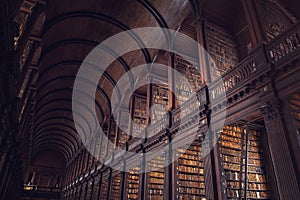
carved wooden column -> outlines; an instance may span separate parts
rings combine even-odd
[[[296,200],[300,199],[300,195],[299,186],[296,177],[295,170],[293,166],[293,161],[290,154],[287,140],[286,135],[286,127],[282,115],[280,108],[280,102],[278,98],[274,96],[269,96],[269,98],[263,99],[261,108],[260,108],[264,118],[267,133],[267,137],[269,145],[272,162],[274,169],[278,191],[280,199]],[[265,87],[265,91],[268,89]]]
[[[211,151],[204,158],[204,169],[205,181],[206,195],[207,199],[211,200],[214,199],[225,199],[224,194],[222,183],[222,176],[220,168],[220,157],[219,146],[218,141],[212,148],[213,141],[217,138],[214,138],[215,136],[211,129],[211,117],[211,112],[212,111],[208,110],[206,115],[207,119],[207,135],[204,137],[209,137],[208,140]]]
[[[153,78],[151,74],[153,72],[149,72],[148,76],[149,82],[149,84],[147,86],[147,98],[146,117],[147,115],[146,121],[146,125],[150,124],[151,122],[150,108],[151,108],[153,101],[152,103],[153,86],[152,81],[153,83]]]
[[[168,94],[168,110],[171,111],[175,108],[175,93],[174,95],[175,89],[175,77],[174,70],[175,66],[174,65],[175,57],[174,53],[167,53],[168,63],[168,85],[169,89]]]
[[[211,82],[211,73],[209,64],[206,50],[205,31],[204,24],[204,20],[200,19],[198,19],[197,21],[196,19],[194,26],[196,31],[197,37],[197,41],[199,45],[198,48],[198,56],[200,71],[202,80],[201,81],[203,85]]]
[[[175,173],[174,168],[174,164],[175,163],[170,160],[171,158],[173,161],[173,154],[174,154],[171,143],[172,141],[171,133],[168,132],[169,138],[168,140],[169,144],[169,150],[165,153],[167,154],[166,159],[170,159],[167,162],[170,163],[169,165],[164,167],[165,175],[164,199],[168,199],[173,200],[175,199],[175,192],[176,188],[173,186],[177,185],[175,184],[174,175]],[[174,72],[175,64],[175,54],[170,52],[171,53],[168,52],[166,56],[167,56],[168,62],[168,88],[169,86],[168,95],[168,109],[169,113],[174,109],[175,109],[176,105],[175,88],[175,76]],[[170,122],[169,127],[170,128],[171,127],[171,123]],[[169,115],[170,117],[171,119],[171,115]]]
[[[142,153],[143,153],[141,166],[140,170],[141,172],[139,176],[139,195],[138,193],[139,198],[137,199],[142,200],[146,199],[147,195],[147,192],[146,185],[148,181],[147,179],[148,179],[147,173],[145,173],[146,169],[146,157],[144,147],[142,147]],[[147,116],[146,121],[146,125],[149,125],[151,122],[151,116],[150,109],[152,105],[153,83],[152,85],[153,79],[151,72],[152,74],[152,68],[148,69],[148,80],[149,84],[147,86],[147,97],[146,116]],[[148,141],[147,140],[147,131],[145,131],[145,136],[144,142]]]

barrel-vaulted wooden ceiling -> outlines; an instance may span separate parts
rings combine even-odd
[[[201,15],[209,16],[213,19],[229,29],[234,28],[234,22],[242,11],[240,0],[157,0],[78,0],[50,0],[46,2],[45,19],[41,36],[42,42],[42,50],[38,66],[39,72],[37,83],[37,89],[32,142],[32,157],[44,150],[49,149],[59,150],[68,162],[79,148],[81,143],[76,133],[72,113],[72,89],[77,72],[83,60],[94,47],[112,35],[134,28],[145,27],[159,27],[177,29],[186,18],[195,19]],[[116,83],[122,75],[136,65],[151,62],[158,51],[146,49],[132,52],[117,58],[115,62],[111,65],[100,80],[96,95],[97,120],[102,124],[109,118],[111,106],[109,98]],[[82,126],[89,126],[89,122],[82,113],[77,113],[81,119]],[[110,54],[114,55],[113,49],[106,49]]]
[[[198,2],[185,0],[166,0],[162,1],[128,0],[121,1],[115,0],[110,1],[100,0],[53,0],[47,1],[46,8],[46,17],[41,37],[42,39],[42,51],[38,67],[39,73],[37,84],[37,93],[36,97],[37,103],[35,107],[34,126],[32,144],[32,156],[36,155],[40,152],[47,149],[55,149],[60,151],[65,157],[68,162],[80,147],[81,142],[77,136],[72,114],[72,89],[77,72],[81,64],[84,59],[92,49],[104,40],[115,34],[134,28],[154,26],[153,27],[175,28],[191,13]],[[99,122],[103,124],[105,120],[109,118],[111,106],[110,101],[111,92],[120,77],[138,62],[141,64],[151,62],[156,51],[145,50],[141,50],[130,53],[118,58],[109,68],[99,82],[96,97],[96,107]],[[81,126],[89,126],[89,121],[86,120],[83,114],[78,113],[84,124]],[[107,49],[113,56],[114,54],[113,49]]]

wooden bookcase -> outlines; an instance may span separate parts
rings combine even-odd
[[[189,148],[185,149],[180,148],[176,151],[178,151],[177,156],[180,156],[176,164],[176,171],[177,179],[176,186],[177,190],[176,199],[180,200],[193,199],[201,199],[205,197],[204,169],[203,158],[201,151],[201,141],[195,141]]]
[[[152,170],[146,174],[147,178],[146,177],[147,183],[147,192],[146,199],[151,200],[153,199],[158,200],[163,200],[164,198],[165,177],[165,173],[164,172],[165,168],[164,167],[165,157],[163,156],[158,156],[158,157],[148,162],[147,165],[148,170]]]
[[[110,200],[119,200],[120,198],[120,189],[121,177],[121,173],[119,172],[114,176],[112,178],[111,189]]]
[[[138,199],[139,191],[140,185],[139,187],[140,172],[140,168],[138,167],[134,167],[128,172],[127,179],[127,185],[126,189],[127,194],[127,198],[131,200],[136,200]]]
[[[256,130],[252,130],[248,128],[242,128],[238,126],[226,126],[222,131],[219,142],[221,159],[222,173],[224,175],[227,199],[244,199],[246,193],[248,199],[271,199],[269,187],[266,178],[262,148],[260,142],[260,132]]]
[[[146,116],[147,108],[147,101],[146,97],[138,96],[134,96],[133,116],[133,120],[132,135],[134,137],[139,136],[141,132],[146,126],[146,122],[147,114]]]
[[[119,133],[118,139],[118,143],[117,145],[121,147],[124,147],[125,143],[129,140],[129,133],[130,127],[129,122],[130,116],[129,112],[128,112],[121,110],[120,113],[120,126],[123,129],[119,128],[119,129],[118,135]]]
[[[179,72],[181,76],[182,74],[188,82],[184,81],[179,77],[175,75],[175,86],[177,97],[177,99],[176,106],[180,105],[189,99],[190,99],[191,95],[200,88],[201,84],[201,76],[198,69],[192,64],[187,60],[177,55],[175,55],[175,70]]]
[[[152,107],[154,104],[154,109],[151,109],[151,123],[154,124],[160,120],[163,116],[167,109],[168,103],[168,88],[167,84],[163,84],[157,85],[153,84],[152,89]],[[155,106],[156,105],[158,106]]]
[[[101,191],[100,195],[100,199],[107,199],[108,192],[109,190],[108,185],[109,187],[108,180],[106,179],[104,180],[102,180]]]
[[[205,26],[206,40],[207,46],[207,50],[211,58],[210,67],[214,69],[211,73],[212,79],[213,80],[224,74],[226,72],[235,66],[238,62],[238,58],[237,45],[232,35],[222,28],[210,22],[207,22]]]

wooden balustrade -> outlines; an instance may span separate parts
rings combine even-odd
[[[277,63],[285,58],[289,55],[295,52],[300,49],[300,22],[298,22],[289,29],[285,31],[285,32],[281,34],[268,44],[267,45],[267,50],[269,58],[271,63]]]
[[[223,97],[228,93],[235,89],[237,87],[241,85],[245,81],[253,75],[260,71],[258,68],[257,63],[258,63],[256,58],[258,58],[259,57],[255,55],[259,52],[255,51],[256,52],[253,52],[251,56],[247,57],[247,59],[243,61],[226,73],[221,77],[208,86],[209,92],[209,96],[211,100],[212,101],[216,101]]]

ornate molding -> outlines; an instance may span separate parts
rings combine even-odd
[[[267,122],[268,122],[279,119],[280,117],[280,110],[279,112],[280,105],[280,101],[277,99],[271,101],[267,101],[260,107],[260,111],[263,115],[266,121]]]

